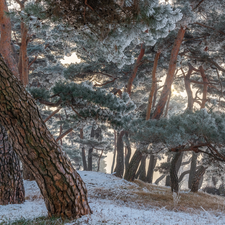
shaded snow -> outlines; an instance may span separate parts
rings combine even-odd
[[[112,175],[108,174],[94,172],[78,171],[82,178],[85,182],[88,190],[89,198],[89,202],[94,214],[85,216],[73,222],[67,224],[67,225],[78,224],[87,224],[91,225],[100,224],[121,224],[140,225],[144,224],[171,225],[220,225],[225,224],[225,216],[221,213],[214,214],[206,211],[202,207],[202,211],[198,214],[193,214],[182,212],[169,211],[164,208],[148,207],[141,207],[136,203],[134,202],[127,204],[117,199],[111,198],[99,199],[99,193],[95,193],[97,189],[105,190],[109,190],[116,193],[124,195],[129,195],[129,187],[136,187],[137,184],[129,182],[123,179],[118,178]],[[44,201],[41,197],[39,189],[35,181],[25,181],[26,201],[22,204],[17,204],[4,206],[0,206],[0,222],[7,222],[24,218],[30,219],[42,216],[47,216],[47,210],[45,206]]]

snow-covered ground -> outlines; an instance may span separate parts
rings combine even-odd
[[[132,200],[139,197],[133,192],[129,191],[135,188],[139,188],[137,184],[129,182],[111,175],[102,173],[82,171],[78,171],[85,182],[89,193],[89,202],[94,214],[85,216],[73,222],[67,224],[67,225],[84,224],[96,225],[97,224],[129,224],[131,225],[136,224],[140,225],[145,224],[158,225],[162,224],[169,225],[204,225],[208,224],[217,225],[221,225],[225,224],[225,216],[222,212],[214,213],[205,210],[203,205],[201,212],[200,210],[196,213],[191,213],[170,211],[163,208],[153,207],[139,204],[138,201],[126,201],[126,197],[128,199],[132,197]],[[24,204],[0,206],[0,223],[2,222],[6,224],[10,221],[17,220],[21,218],[25,218],[30,219],[42,216],[47,216],[47,212],[44,201],[41,197],[39,189],[34,181],[25,181],[26,200]],[[143,192],[147,192],[150,190],[143,188]]]

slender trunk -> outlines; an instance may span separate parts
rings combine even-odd
[[[157,184],[162,180],[163,180],[166,175],[164,174],[160,176],[155,182],[155,184],[159,185]]]
[[[160,52],[157,52],[155,56],[153,68],[152,73],[152,82],[151,91],[150,91],[148,103],[146,116],[146,120],[150,119],[150,116],[152,108],[152,103],[154,95],[156,91],[157,84],[155,83],[157,82],[156,79],[156,72],[158,61],[160,54]]]
[[[135,177],[136,172],[137,170],[142,157],[142,155],[141,151],[137,149],[134,154],[129,164],[125,173],[124,179],[128,180],[129,181],[133,181]]]
[[[25,195],[23,182],[22,175],[20,168],[19,160],[17,155],[13,150],[12,146],[9,141],[8,138],[7,133],[4,127],[0,125],[0,205],[15,204],[19,204],[24,202],[25,200]]]
[[[143,155],[141,161],[140,170],[140,174],[139,179],[145,182],[146,180],[146,157],[147,156]]]
[[[124,169],[124,152],[123,137],[125,133],[125,132],[123,129],[119,134],[117,138],[117,160],[116,165],[115,176],[123,178],[121,177],[123,177]]]
[[[117,137],[115,129],[114,131],[114,149],[113,160],[111,169],[111,173],[112,175],[115,163],[116,152],[117,150],[116,151],[117,141]]]
[[[28,85],[29,81],[28,74],[29,76],[28,67],[28,63],[27,48],[28,40],[27,38],[28,34],[28,30],[25,23],[21,22],[21,43],[19,57],[19,64],[18,66],[20,75],[20,79],[22,83],[25,87]]]
[[[171,184],[171,191],[174,192],[178,193],[179,189],[179,186],[178,179],[176,166],[179,159],[181,155],[181,152],[178,152],[177,154],[176,152],[171,162],[170,172]]]
[[[199,188],[199,184],[201,180],[201,179],[203,176],[207,168],[203,166],[202,165],[196,173],[192,183],[191,192],[197,192]]]
[[[141,44],[141,48],[140,53],[138,57],[134,66],[133,72],[132,73],[129,79],[127,86],[127,92],[130,96],[131,95],[131,91],[133,82],[136,76],[139,65],[144,55],[145,51],[145,45],[143,44]]]
[[[207,101],[207,92],[208,84],[208,80],[206,76],[204,71],[203,66],[201,66],[199,67],[200,73],[201,75],[204,83],[203,88],[203,96],[202,101],[201,108],[205,108],[205,105]]]
[[[188,110],[193,111],[193,107],[194,101],[192,93],[190,79],[193,69],[194,68],[190,65],[192,64],[187,65],[189,66],[189,69],[187,75],[185,76],[184,77],[185,88],[187,93],[188,100],[188,104],[187,109],[190,109]]]
[[[197,153],[193,152],[192,153],[192,157],[191,161],[190,170],[188,184],[188,188],[191,189],[193,180],[195,176],[196,171],[197,157],[198,157]]]
[[[173,83],[174,75],[176,67],[177,58],[182,41],[185,33],[186,28],[181,27],[179,31],[176,39],[171,53],[169,67],[167,75],[163,89],[159,100],[155,110],[152,118],[157,119],[159,119],[162,114],[170,92],[172,83]]]
[[[13,54],[11,44],[11,25],[10,18],[4,13],[9,11],[5,0],[0,0],[0,31],[1,35],[0,42],[0,52],[3,57],[5,61],[5,62],[12,72],[18,79],[19,77],[19,73],[18,69],[17,64],[13,56]]]
[[[154,168],[155,168],[157,162],[157,158],[152,154],[150,154],[149,167],[148,166],[147,181],[148,183],[152,183],[153,179]]]
[[[102,150],[98,160],[98,165],[97,172],[99,172],[100,166],[100,162],[103,152],[103,150]]]
[[[92,158],[93,148],[90,148],[88,152],[88,171],[92,171]]]
[[[88,168],[87,167],[86,156],[85,149],[86,148],[82,147],[82,155],[83,169],[84,170],[86,171]],[[84,128],[80,129],[80,138],[83,139],[83,129]]]
[[[170,187],[171,185],[171,179],[170,175],[167,175],[166,177],[165,186],[166,186]]]
[[[73,218],[79,217],[92,212],[88,204],[87,197],[87,191],[84,183],[78,173],[73,168],[69,160],[62,151],[52,135],[48,130],[44,122],[41,117],[36,104],[29,94],[26,91],[24,87],[20,85],[18,81],[13,75],[4,62],[2,57],[0,57],[0,122],[6,129],[9,135],[9,139],[13,148],[20,157],[24,164],[30,168],[40,189],[45,201],[49,216],[63,216]]]
[[[125,134],[126,140],[127,154],[126,153],[125,162],[125,170],[127,170],[127,166],[128,167],[131,155],[131,148],[128,136],[128,133]]]
[[[166,104],[166,108],[164,117],[167,117],[168,112],[169,108],[169,105],[171,97],[171,90],[170,90],[168,99]]]

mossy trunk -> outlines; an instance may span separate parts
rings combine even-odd
[[[76,218],[91,212],[87,199],[87,191],[84,183],[79,175],[72,166],[70,161],[47,128],[39,113],[38,108],[35,102],[32,98],[26,91],[24,87],[20,85],[17,79],[13,75],[6,65],[2,57],[0,57],[0,122],[6,129],[13,149],[19,156],[22,161],[32,172],[44,198],[49,216],[62,216],[72,218]]]
[[[23,182],[22,175],[20,168],[20,163],[17,155],[13,150],[12,146],[9,141],[7,133],[4,127],[0,125],[0,205],[15,204],[19,204],[24,202],[25,200],[25,195]]]

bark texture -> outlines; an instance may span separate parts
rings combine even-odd
[[[19,204],[24,202],[25,200],[25,195],[23,182],[22,175],[20,168],[20,165],[18,157],[14,151],[8,139],[8,136],[6,131],[4,127],[0,125],[0,205],[15,204]]]
[[[30,167],[26,166],[27,165],[23,163],[23,179],[26,180],[32,181],[36,179],[35,178],[33,174],[29,168]]]
[[[8,68],[1,56],[0,59],[0,122],[6,129],[9,135],[9,138],[13,148],[20,157],[24,164],[29,167],[32,172],[44,198],[46,206],[48,210],[49,216],[63,216],[71,218],[75,218],[92,212],[91,211],[87,199],[87,191],[84,183],[78,173],[73,168],[69,160],[48,130],[39,113],[37,105],[32,98],[20,84]]]
[[[133,181],[135,177],[136,172],[137,170],[142,157],[142,155],[141,151],[137,149],[134,154],[129,164],[125,173],[124,179],[128,180],[129,181]]]

